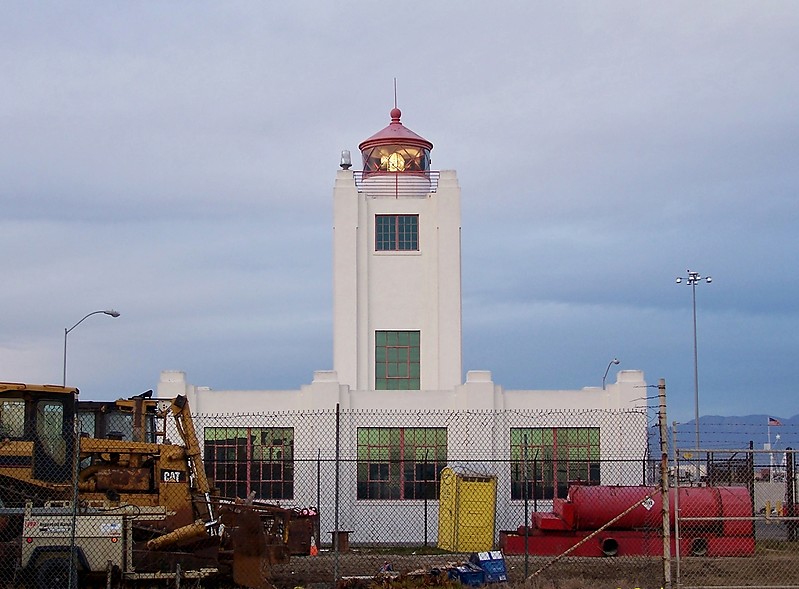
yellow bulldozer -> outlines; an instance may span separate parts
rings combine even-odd
[[[15,586],[10,580],[38,570],[36,586],[57,587],[66,571],[89,578],[99,572],[127,579],[167,577],[175,571],[219,577],[253,589],[269,588],[269,566],[289,559],[288,534],[292,511],[246,498],[221,498],[207,478],[187,398],[182,395],[166,401],[153,398],[152,390],[127,399],[106,402],[80,401],[78,388],[0,382],[0,586]],[[121,561],[109,559],[108,571],[95,571],[82,551],[84,527],[110,535],[110,545],[124,540],[127,552]],[[168,439],[167,429],[180,438],[177,444]],[[94,515],[98,525],[86,527],[82,521],[92,521]],[[42,571],[52,571],[51,577],[42,578]],[[111,516],[120,516],[118,525]],[[35,529],[37,536],[25,533]]]

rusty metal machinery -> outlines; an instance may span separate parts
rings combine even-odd
[[[182,395],[166,401],[152,398],[152,390],[130,398],[109,402],[78,401],[78,388],[0,382],[0,500],[5,513],[0,516],[0,553],[13,556],[0,564],[0,578],[4,575],[3,567],[18,561],[23,506],[34,505],[45,510],[52,501],[73,502],[82,522],[90,511],[102,514],[124,509],[130,524],[131,567],[157,575],[181,567],[207,571],[212,568],[240,585],[261,589],[269,586],[267,575],[270,564],[288,559],[288,534],[291,511],[273,505],[256,503],[253,499],[220,498],[208,481],[188,402]],[[166,437],[166,421],[171,418],[181,443],[171,443]],[[157,518],[150,515],[157,509],[161,510]]]

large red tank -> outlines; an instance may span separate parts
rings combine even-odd
[[[656,487],[636,486],[571,486],[566,499],[553,499],[553,511],[532,513],[530,527],[521,526],[516,532],[502,532],[500,536],[502,548],[509,554],[520,554],[527,550],[532,554],[559,554],[568,550],[575,556],[611,556],[637,554],[662,555],[662,494]],[[744,487],[686,487],[679,489],[679,521],[681,542],[679,548],[681,554],[697,556],[744,556],[754,553],[752,506],[748,489]],[[675,490],[671,489],[669,495],[669,519],[672,530],[675,524]],[[676,550],[676,534],[671,532],[672,550]],[[583,543],[589,536],[593,541]]]
[[[609,529],[636,529],[658,527],[662,526],[662,503],[661,494],[655,487],[635,486],[571,486],[566,502],[555,500],[554,511],[557,516],[559,510],[568,510],[567,504],[571,504],[573,512],[573,522],[570,529],[597,530],[631,507],[636,506],[632,511],[609,526]],[[718,535],[743,535],[751,533],[752,521],[725,522],[723,518],[751,516],[751,503],[748,489],[744,487],[679,487],[680,526],[684,530],[700,529],[709,531],[719,527]],[[670,488],[669,498],[670,520],[674,526],[675,490]]]

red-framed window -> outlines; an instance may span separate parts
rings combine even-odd
[[[375,251],[419,251],[419,215],[375,215]]]
[[[375,390],[420,390],[420,331],[375,331]]]
[[[219,489],[222,496],[245,498],[254,490],[257,499],[293,499],[294,467],[293,458],[294,432],[292,428],[271,427],[267,428],[253,427],[208,427],[204,429],[205,447],[205,466],[207,475]]]
[[[576,483],[587,484],[600,484],[600,429],[596,427],[581,427],[567,428],[548,427],[546,428],[511,428],[511,498],[517,500],[526,499],[551,499],[555,497],[563,498],[567,496],[569,485]]]
[[[375,428],[358,428],[357,499],[393,500],[436,499],[438,495],[440,472],[447,464],[447,428],[398,428],[379,427]]]

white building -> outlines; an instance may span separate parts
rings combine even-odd
[[[493,382],[490,371],[470,370],[463,379],[461,352],[461,258],[460,189],[455,171],[430,170],[432,143],[402,125],[400,109],[391,110],[391,124],[360,144],[363,169],[351,171],[348,152],[342,154],[342,169],[337,172],[333,193],[334,205],[334,370],[315,371],[312,382],[295,390],[216,390],[190,385],[182,371],[162,371],[157,396],[188,395],[194,413],[228,418],[205,425],[206,459],[219,486],[230,492],[255,491],[265,498],[297,506],[317,505],[316,464],[306,461],[335,449],[335,423],[322,413],[339,407],[349,415],[341,426],[340,453],[354,461],[341,472],[339,528],[354,528],[353,541],[376,540],[378,524],[366,528],[356,522],[378,522],[390,515],[390,506],[401,507],[419,503],[419,489],[437,480],[438,472],[448,461],[520,461],[520,439],[525,447],[550,457],[559,437],[567,447],[569,436],[581,440],[572,449],[582,457],[541,478],[544,499],[563,492],[558,476],[614,484],[642,483],[640,464],[624,467],[598,466],[599,457],[646,456],[646,385],[641,371],[623,370],[606,388],[590,387],[579,390],[506,390]],[[247,459],[293,456],[292,484],[256,485],[253,479],[235,484],[214,453],[237,446],[236,438],[246,437]],[[498,516],[498,526],[514,528],[521,523],[519,473],[506,465],[497,469],[499,499],[510,507]],[[394,468],[387,457],[393,434],[402,435],[405,446],[417,444],[416,467],[423,447],[426,468]],[[255,441],[248,429],[269,430],[268,452]],[[422,529],[410,525],[406,540],[418,540]],[[331,500],[320,500],[323,518]],[[267,423],[258,423],[258,414],[271,415]],[[409,476],[422,486],[406,485]]]

